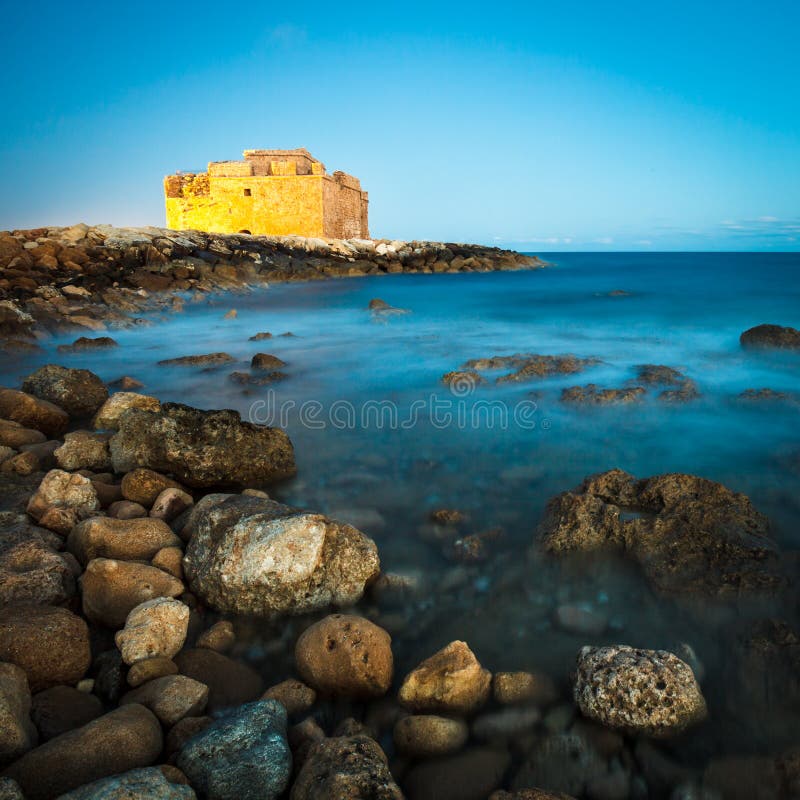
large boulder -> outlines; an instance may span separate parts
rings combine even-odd
[[[108,389],[100,378],[89,370],[68,368],[48,363],[28,376],[22,384],[22,390],[38,398],[53,403],[64,410],[71,416],[79,418],[89,416],[95,413],[109,397]]]
[[[741,347],[748,348],[800,349],[800,330],[790,327],[786,327],[773,324],[762,324],[744,331],[740,337]]]
[[[144,767],[99,780],[62,795],[58,800],[133,800],[137,798],[146,798],[150,800],[195,800],[196,794],[190,786],[169,782],[159,767]]]
[[[483,706],[489,697],[491,689],[491,673],[483,668],[467,644],[462,641],[454,641],[424,661],[406,676],[400,688],[398,696],[401,703],[409,709],[417,713],[436,713],[469,714]]]
[[[306,629],[298,639],[295,650],[295,658],[299,675],[312,687],[324,694],[358,698],[380,697],[387,692],[391,684],[393,673],[393,657],[391,647],[391,638],[387,632],[365,618],[352,615],[333,614]]]
[[[83,678],[89,667],[91,658],[88,627],[83,619],[64,608],[24,603],[8,606],[0,610],[0,661],[12,662],[25,671],[31,690],[35,692],[59,684],[73,684]]]
[[[139,767],[148,766],[156,761],[163,747],[163,738],[161,726],[154,714],[139,704],[130,704],[110,712],[82,727],[65,733],[30,751],[8,768],[3,774],[16,780],[22,788],[27,800],[50,800],[85,784]]]
[[[607,548],[622,549],[638,561],[651,583],[660,591],[678,594],[691,592],[708,595],[729,595],[751,590],[774,590],[784,585],[785,580],[779,567],[776,545],[769,536],[767,519],[756,510],[745,495],[733,492],[721,484],[696,476],[674,473],[638,480],[619,469],[586,478],[582,486],[551,499],[539,528],[540,542],[546,551],[559,554],[572,551],[594,551]]]
[[[691,667],[673,654],[666,651],[643,650],[621,645],[605,647],[584,647],[578,657],[574,693],[575,701],[584,715],[604,725],[634,734],[643,734],[659,738],[672,736],[705,719],[707,712],[706,704]]]
[[[56,437],[63,433],[69,423],[69,416],[66,411],[51,402],[37,398],[28,393],[11,389],[0,388],[0,418],[18,423],[26,428],[39,431],[49,437]]]
[[[44,529],[31,525],[24,516],[0,511],[0,607],[14,603],[63,604],[75,595],[76,587],[74,563],[58,551],[60,540],[58,536]]]
[[[323,515],[300,511],[267,499],[245,495],[212,495],[205,496],[192,510],[183,531],[184,537],[190,536],[183,567],[193,591],[209,604],[221,611],[268,616],[305,613],[330,606],[348,606],[359,600],[367,583],[379,574],[380,566],[377,549],[373,541],[352,526],[329,519]]]
[[[200,487],[219,485],[251,486],[264,484],[292,476],[296,471],[292,445],[285,431],[242,421],[238,412],[230,410],[204,411],[179,404],[168,403],[162,406],[161,413],[132,408],[123,413],[118,420],[119,429],[109,443],[115,472],[128,472],[140,466],[172,474],[188,485]]]
[[[312,746],[292,788],[290,800],[339,800],[344,797],[350,800],[403,800],[403,794],[392,777],[385,754],[377,742],[363,734],[350,737],[338,737],[323,739]]]
[[[203,796],[211,800],[275,800],[282,795],[288,784],[292,767],[291,753],[286,738],[287,711],[275,700],[263,700],[244,705],[216,721],[186,742],[178,755],[177,764]]]

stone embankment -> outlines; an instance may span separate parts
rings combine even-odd
[[[178,309],[184,300],[176,293],[205,293],[285,281],[300,281],[409,272],[416,273],[479,272],[536,268],[543,265],[539,259],[507,250],[479,245],[378,240],[331,240],[311,238],[212,234],[196,231],[178,231],[154,227],[134,228],[79,224],[68,228],[42,228],[0,233],[0,338],[24,348],[36,332],[54,332],[71,328],[97,330],[128,325],[147,311]]]

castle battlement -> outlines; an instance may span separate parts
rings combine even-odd
[[[359,179],[341,171],[328,174],[324,164],[316,159],[304,148],[289,150],[244,150],[242,161],[225,161],[209,162],[207,173],[178,173],[166,176],[164,182],[167,222],[168,228],[191,229],[222,233],[245,232],[264,235],[295,235],[330,238],[368,238],[368,193],[362,190]]]

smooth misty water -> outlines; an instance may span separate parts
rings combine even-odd
[[[197,304],[150,327],[111,332],[121,346],[113,351],[67,356],[46,354],[27,359],[1,378],[7,385],[48,360],[88,367],[109,381],[128,373],[146,382],[145,393],[202,407],[229,407],[273,424],[284,420],[297,450],[298,478],[270,491],[276,498],[346,518],[376,538],[385,570],[416,574],[422,581],[422,593],[404,601],[365,607],[394,632],[402,670],[453,638],[466,639],[490,669],[546,669],[564,683],[581,644],[618,642],[671,649],[688,641],[707,668],[704,687],[712,707],[712,723],[689,738],[687,757],[703,759],[710,752],[768,749],[784,741],[783,726],[800,727],[796,708],[779,725],[771,707],[751,708],[730,699],[732,649],[740,616],[767,612],[789,620],[796,609],[689,608],[653,595],[632,566],[614,557],[574,560],[558,565],[527,556],[544,502],[592,473],[618,466],[640,477],[671,471],[698,473],[746,493],[773,522],[773,536],[786,551],[800,546],[800,405],[737,401],[736,394],[753,387],[800,393],[800,355],[742,351],[737,340],[742,330],[765,321],[800,327],[800,256],[783,254],[557,254],[547,270],[514,273],[388,276],[280,286]],[[458,397],[440,383],[441,376],[469,359],[517,352],[597,356],[604,363],[577,375],[499,386],[488,372],[489,384]],[[636,366],[645,362],[679,367],[696,382],[703,398],[686,404],[664,404],[652,389],[641,406],[574,408],[558,401],[563,386],[591,383],[616,388],[633,380]],[[487,563],[457,566],[425,535],[428,512],[442,506],[469,511],[474,530],[503,527]],[[552,621],[556,605],[577,601],[609,616],[610,629],[601,636],[576,635],[559,629]],[[227,379],[233,369],[245,370],[254,352],[271,352],[287,362],[288,379],[268,387],[243,387]],[[214,351],[227,351],[242,362],[211,370],[155,366],[158,359]],[[508,424],[473,413],[476,401],[502,401]],[[365,309],[374,296],[412,313],[377,318]],[[258,331],[296,334],[255,343],[247,339]],[[382,426],[363,404],[382,400]],[[230,307],[239,311],[235,320],[222,319]],[[450,424],[441,424],[447,411],[457,416]],[[254,640],[251,657],[263,653]],[[620,288],[630,296],[607,296]]]

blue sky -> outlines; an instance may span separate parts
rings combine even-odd
[[[163,225],[162,176],[175,170],[204,168],[208,161],[239,157],[244,148],[306,146],[330,168],[355,173],[370,192],[370,226],[373,236],[495,242],[533,251],[642,249],[800,250],[800,2],[662,2],[396,3],[140,3],[38,2],[4,4],[4,44],[0,57],[3,110],[0,132],[0,229],[76,222]]]

